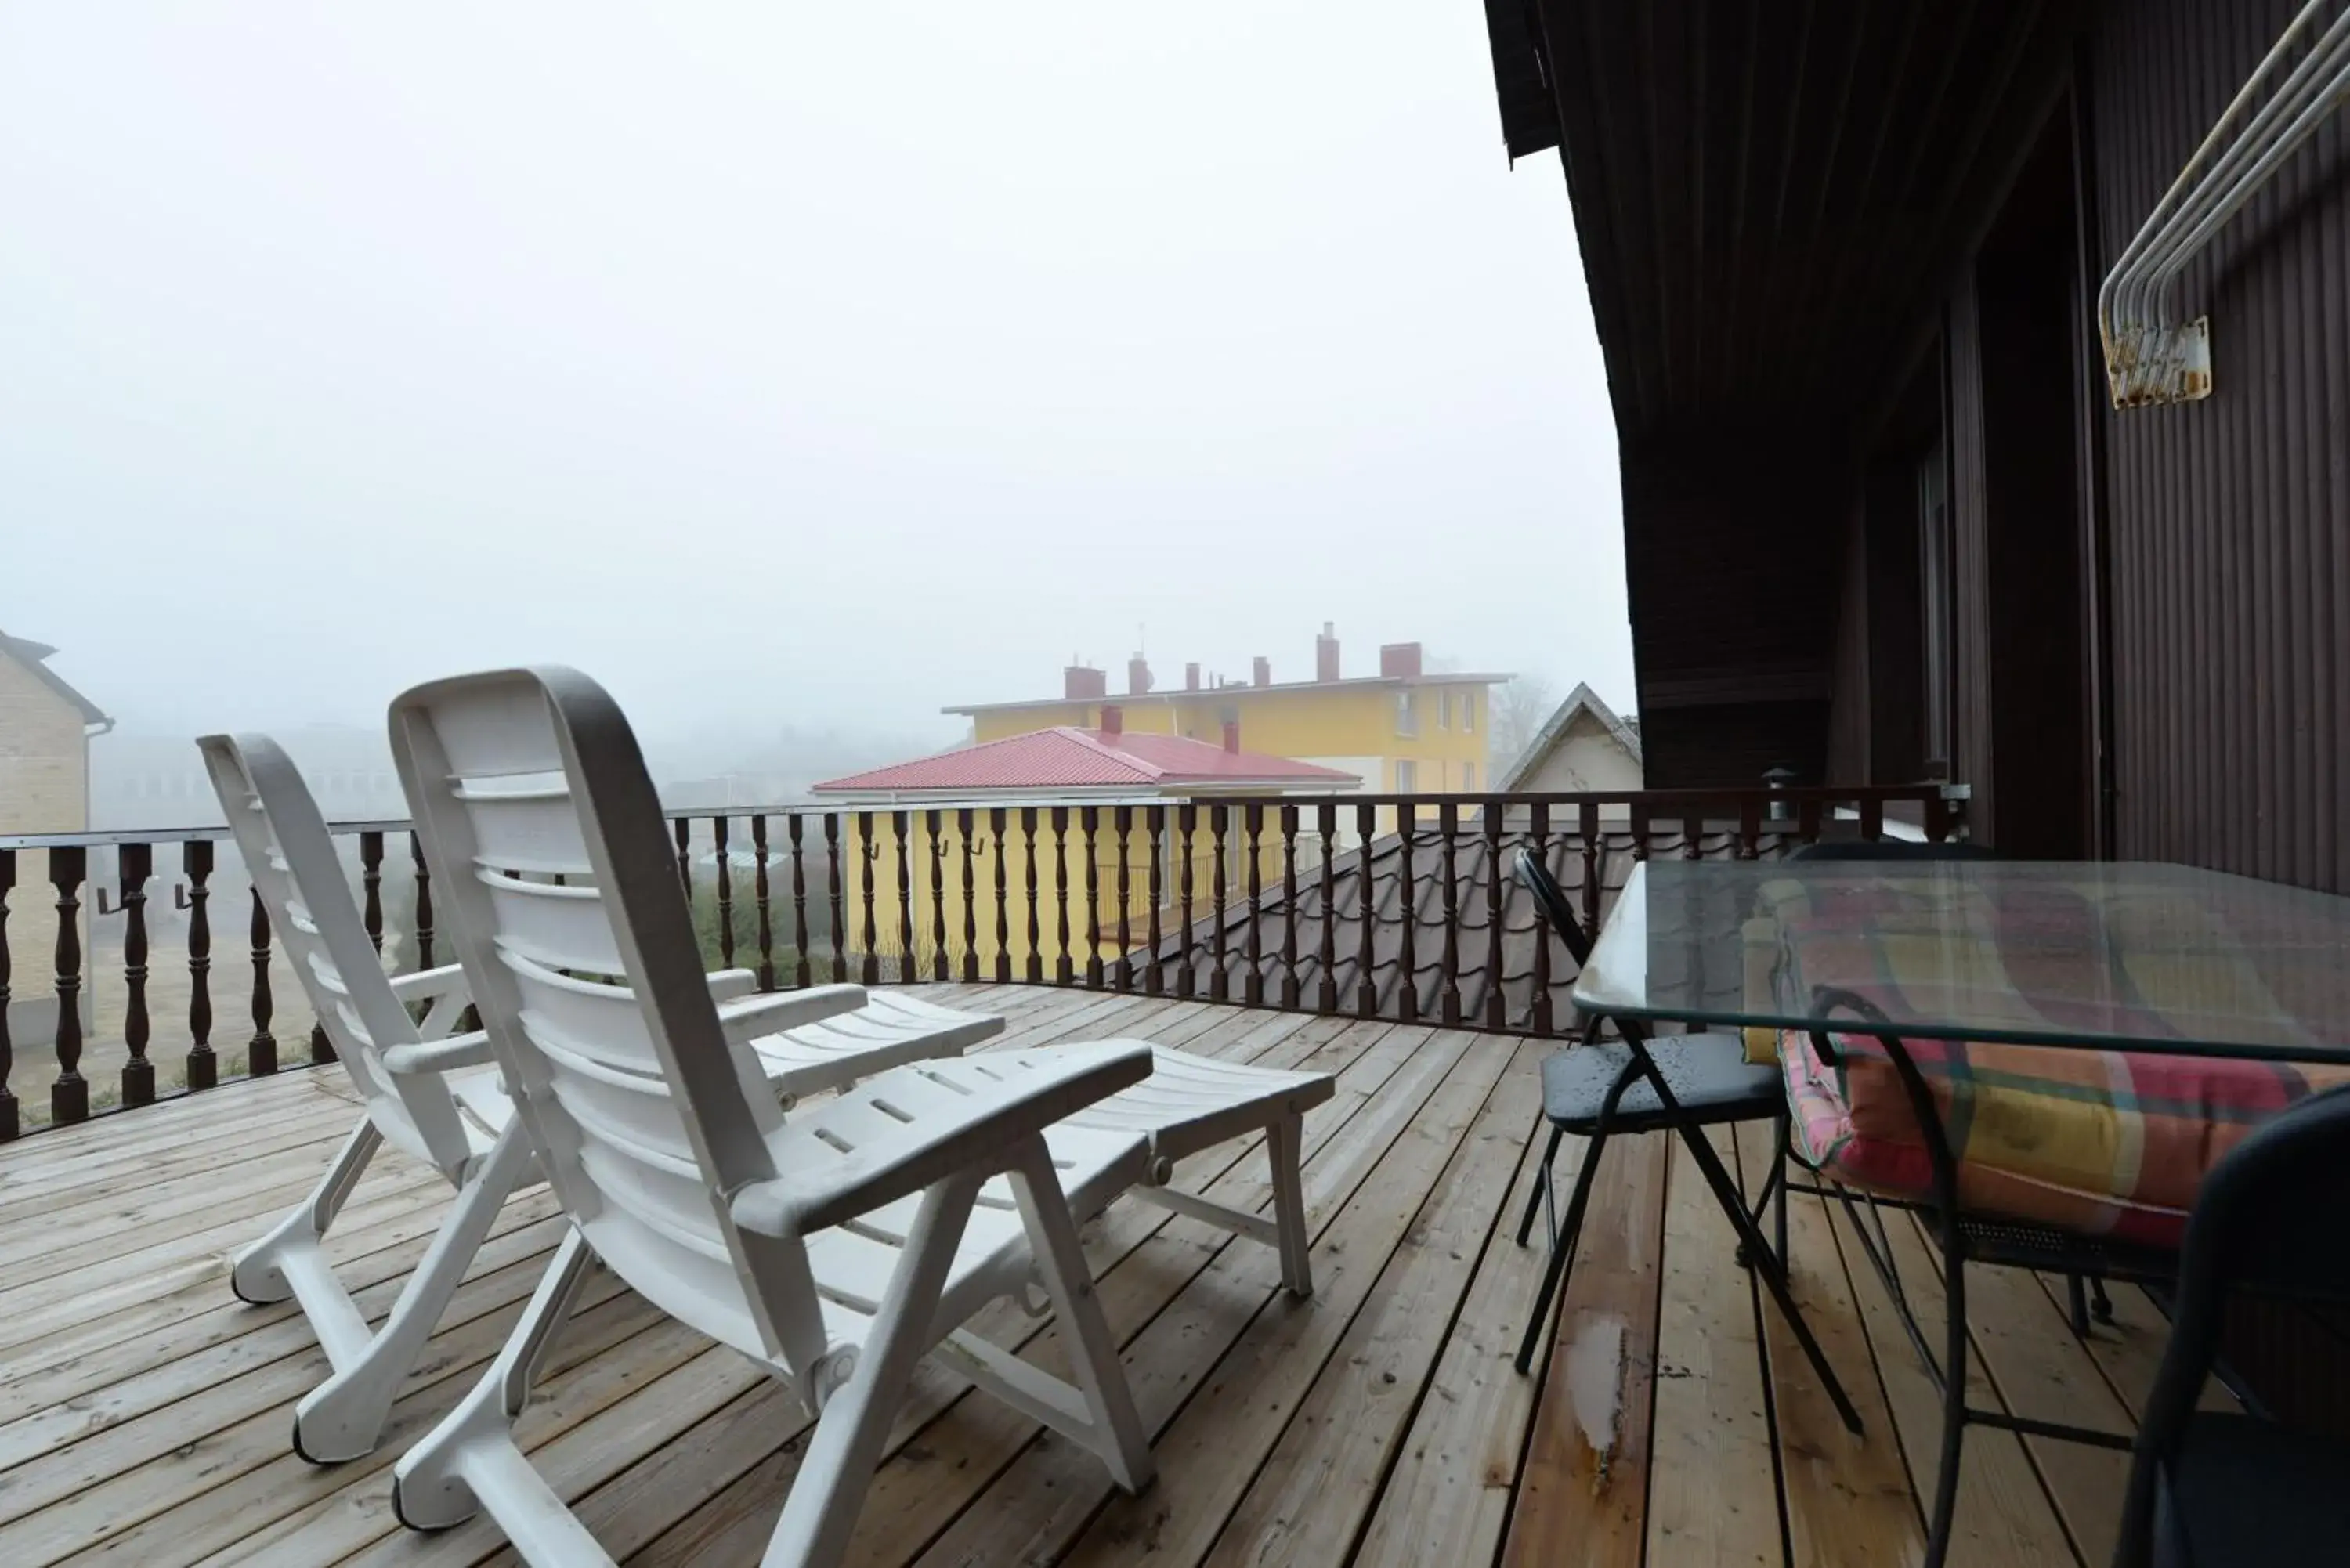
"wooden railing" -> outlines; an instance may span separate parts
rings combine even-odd
[[[1572,970],[1540,932],[1507,864],[1520,846],[1542,855],[1595,928],[1632,863],[1651,856],[1767,857],[1831,832],[1875,838],[1894,828],[1939,839],[1961,831],[1957,801],[1923,788],[1440,796],[1338,795],[849,809],[796,806],[671,816],[680,877],[710,969],[751,968],[765,990],[848,979],[872,984],[951,981],[1059,985],[1550,1034],[1566,1024]],[[334,1058],[222,828],[0,837],[0,1138]],[[405,822],[334,826],[368,932],[396,973],[445,962],[427,868]]]

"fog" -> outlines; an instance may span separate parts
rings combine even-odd
[[[1507,164],[1478,5],[1243,0],[1191,5],[317,6],[21,4],[0,10],[0,629],[60,646],[52,666],[131,729],[162,732],[315,722],[372,726],[401,684],[466,667],[558,659],[598,673],[652,734],[865,733],[943,745],[962,732],[941,705],[1049,694],[1073,653],[1118,671],[1139,645],[1164,679],[1190,659],[1238,678],[1263,653],[1280,680],[1310,674],[1314,630],[1335,620],[1351,674],[1372,672],[1379,642],[1417,639],[1454,668],[1526,670],[1632,705],[1613,431],[1555,155]]]

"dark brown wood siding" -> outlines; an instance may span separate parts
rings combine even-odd
[[[2183,280],[2182,306],[2210,316],[2215,390],[2208,401],[2106,414],[2116,853],[2127,857],[2175,859],[2338,891],[2350,891],[2350,183],[2344,181],[2345,126],[2339,113],[2217,237]],[[2146,0],[2105,8],[2094,39],[2091,90],[2098,239],[2105,258],[2116,255],[2293,13],[2298,0],[2248,0],[2235,5]]]

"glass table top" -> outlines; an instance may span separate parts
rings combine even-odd
[[[1861,997],[1902,1035],[2306,1060],[2350,1059],[2350,898],[2164,863],[1726,861],[1648,860],[1634,867],[1573,991],[1578,1007],[1608,1015],[1721,1026],[1811,1027],[1835,990]],[[1835,1012],[1839,1029],[1864,1027],[1850,1011]]]

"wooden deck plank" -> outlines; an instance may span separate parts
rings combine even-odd
[[[1611,1138],[1602,1151],[1575,1268],[1551,1340],[1540,1400],[1501,1562],[1533,1568],[1568,1560],[1597,1567],[1640,1564],[1644,1550],[1667,1158],[1661,1135]]]
[[[1968,1314],[1976,1353],[2002,1406],[2019,1417],[2083,1426],[2126,1436],[2135,1431],[2134,1420],[2055,1305],[2030,1272],[1977,1264],[1967,1272]],[[2130,1465],[2129,1453],[2085,1444],[2026,1436],[2024,1449],[2077,1553],[2086,1563],[2110,1563],[2119,1531],[2121,1501]],[[1932,1257],[1932,1245],[1914,1216],[1910,1220],[1922,1251]],[[1970,1430],[1968,1444],[1988,1433]]]
[[[966,1386],[947,1375],[927,1367],[917,1377],[914,1397],[892,1434],[889,1457],[878,1473],[851,1561],[901,1561],[911,1555],[1035,1435],[1035,1426],[989,1399],[965,1399]],[[1315,1221],[1366,1172],[1389,1129],[1357,1114],[1409,1062],[1411,1045],[1428,1033],[1372,1022],[1343,1029],[1305,1058],[1308,1065],[1329,1066],[1339,1054],[1355,1053],[1332,1099],[1308,1114],[1305,1170],[1309,1221]],[[1099,1299],[1115,1332],[1123,1339],[1215,1262],[1232,1240],[1227,1233],[1182,1218],[1154,1215],[1141,1241],[1099,1280]],[[785,1452],[647,1550],[647,1562],[691,1561],[699,1552],[764,1540],[796,1466],[796,1455]],[[1256,1210],[1270,1200],[1269,1188],[1253,1162],[1233,1168],[1207,1191],[1220,1200]],[[1019,1341],[1021,1354],[1059,1371],[1057,1341],[1046,1332]]]
[[[967,1511],[914,1562],[922,1565],[1046,1560],[1076,1565],[1127,1557],[1144,1543],[1169,1561],[1195,1562],[1281,1432],[1481,1112],[1512,1053],[1509,1041],[1487,1038],[1466,1045],[1430,1093],[1381,1144],[1378,1160],[1320,1231],[1314,1248],[1316,1294],[1302,1304],[1278,1293],[1278,1263],[1263,1248],[1228,1249],[1128,1345],[1124,1359],[1146,1428],[1154,1433],[1159,1476],[1140,1499],[1116,1494],[1099,1463],[1062,1445],[1031,1445],[988,1492],[986,1509]],[[1431,1054],[1461,1037],[1439,1035],[1423,1049]],[[1383,1099],[1374,1114],[1406,1098]]]
[[[736,1484],[760,1459],[796,1441],[808,1424],[795,1400],[772,1380],[755,1374],[737,1384],[683,1399],[656,1384],[610,1415],[632,1449],[615,1465],[615,1446],[591,1428],[573,1431],[534,1456],[563,1495],[583,1496],[578,1512],[615,1557],[625,1557]],[[1224,1009],[1216,1026],[1185,1044],[1185,1049],[1227,1054],[1270,1066],[1295,1065],[1346,1029],[1346,1022],[1288,1014],[1275,1022]],[[1088,1265],[1103,1275],[1170,1220],[1164,1210],[1126,1203],[1084,1233]],[[927,1419],[964,1394],[960,1382],[925,1368],[884,1457],[912,1440]],[[1178,1167],[1176,1185],[1195,1191],[1245,1163],[1257,1140],[1249,1138],[1211,1148]],[[1014,1351],[1045,1329],[1005,1303],[973,1321],[974,1331]],[[755,1509],[764,1498],[779,1511],[787,1483],[780,1478],[764,1489],[751,1482],[715,1511]],[[512,1559],[486,1527],[479,1532],[479,1545],[499,1562]],[[462,1531],[449,1538],[451,1553],[473,1552],[476,1543]],[[354,1562],[398,1561],[388,1542],[383,1551],[362,1553]],[[1375,1040],[1386,1025],[1361,1033]]]
[[[1873,1275],[1850,1280],[1831,1230],[1835,1215],[1820,1199],[1796,1194],[1789,1201],[1789,1279],[1797,1304],[1865,1423],[1863,1435],[1849,1434],[1774,1303],[1761,1303],[1792,1562],[1803,1568],[1902,1568],[1923,1560],[1922,1516],[1902,1456],[1900,1430],[1881,1383],[1854,1293],[1879,1288]],[[1737,1128],[1742,1168],[1752,1173],[1767,1156],[1769,1138],[1758,1128]]]
[[[1961,1449],[1958,1501],[1948,1563],[1954,1568],[2004,1568],[2008,1565],[2045,1564],[2064,1568],[2076,1561],[2048,1497],[2014,1434],[1977,1426],[1969,1429]],[[1898,1322],[1897,1310],[1848,1234],[1837,1235],[1887,1398],[1894,1412],[1915,1494],[1930,1504],[1939,1468],[1941,1399]],[[1904,1289],[1938,1354],[1944,1311],[1943,1292],[1916,1231],[1905,1222],[1888,1224]],[[1970,1355],[1968,1381],[1970,1399],[1986,1408],[1997,1402],[1978,1355]]]
[[[1003,1012],[1006,1047],[1138,1035],[1228,1059],[1337,1069],[1341,1091],[1308,1120],[1306,1175],[1319,1293],[1302,1306],[1279,1296],[1274,1255],[1199,1222],[1128,1200],[1085,1229],[1086,1251],[1157,1445],[1162,1479],[1140,1500],[1114,1499],[1102,1469],[937,1369],[924,1369],[894,1432],[853,1547],[858,1563],[1776,1563],[1783,1508],[1794,1564],[1916,1561],[1920,1412],[1929,1467],[1934,1402],[1872,1274],[1855,1279],[1829,1206],[1799,1198],[1790,1212],[1796,1294],[1871,1426],[1866,1440],[1846,1437],[1773,1310],[1732,1261],[1728,1230],[1683,1152],[1657,1138],[1625,1140],[1608,1157],[1653,1168],[1603,1173],[1560,1345],[1586,1344],[1613,1297],[1615,1360],[1553,1352],[1538,1383],[1508,1365],[1543,1256],[1511,1243],[1535,1121],[1523,1081],[1550,1044],[1119,992],[951,984],[920,988],[941,1004]],[[285,1441],[292,1402],[326,1371],[308,1328],[290,1304],[252,1309],[227,1296],[225,1257],[301,1197],[356,1116],[336,1070],[256,1082],[0,1147],[0,1562],[177,1565],[199,1561],[452,1568],[512,1560],[485,1521],[429,1537],[400,1530],[389,1512],[390,1463],[465,1392],[508,1331],[562,1224],[543,1188],[511,1201],[372,1457],[323,1471],[299,1461]],[[520,1426],[525,1448],[616,1556],[645,1563],[755,1563],[795,1470],[806,1421],[782,1386],[598,1275]],[[2012,1272],[1971,1271],[1983,1399],[2077,1419],[2085,1405],[2133,1409],[2160,1354],[2165,1324],[2139,1293],[2116,1294],[2118,1323],[2075,1345],[2063,1324],[2061,1283]],[[1969,1433],[1958,1562],[2074,1562],[2064,1524],[2094,1552],[2120,1490],[2113,1478],[1981,1428]],[[439,1179],[387,1152],[328,1241],[366,1312],[385,1310],[445,1208]],[[1263,1208],[1263,1153],[1248,1138],[1183,1162],[1177,1183]],[[1627,1385],[1604,1476],[1581,1441],[1573,1366],[1590,1364]],[[1056,1334],[1000,1303],[978,1326],[1042,1366],[1060,1364]],[[1927,1314],[1939,1309],[1931,1260],[1905,1221],[1904,1277]],[[1751,1183],[1760,1148],[1745,1127],[1719,1140]],[[65,1245],[36,1244],[18,1226],[44,1216]]]
[[[1505,1529],[1539,1386],[1535,1377],[1517,1375],[1513,1361],[1543,1270],[1545,1256],[1539,1233],[1523,1248],[1514,1244],[1515,1227],[1548,1127],[1538,1123],[1514,1191],[1503,1198],[1495,1234],[1477,1266],[1475,1277],[1352,1563],[1355,1568],[1416,1568],[1422,1564],[1484,1564],[1493,1562]],[[1557,1169],[1572,1173],[1583,1155],[1582,1139],[1568,1137],[1558,1150]]]
[[[1659,1563],[1767,1568],[1783,1561],[1781,1506],[1759,1342],[1755,1281],[1735,1262],[1737,1235],[1687,1148],[1672,1140],[1668,1170],[1648,1528],[1648,1561]],[[1709,1128],[1710,1140],[1733,1176],[1741,1170],[1730,1128]]]
[[[1490,1246],[1523,1164],[1539,1096],[1538,1064],[1547,1047],[1527,1041],[1517,1048],[1471,1128],[1294,1417],[1252,1481],[1204,1560],[1225,1567],[1251,1562],[1336,1563],[1349,1557],[1393,1464],[1405,1431],[1425,1392],[1472,1275],[1461,1266]],[[1180,1557],[1189,1554],[1162,1530],[1155,1539]],[[1205,1407],[1188,1419],[1204,1431],[1214,1411]],[[1209,1539],[1203,1519],[1190,1532],[1193,1539]],[[1217,1429],[1214,1441],[1222,1448],[1230,1435]]]

